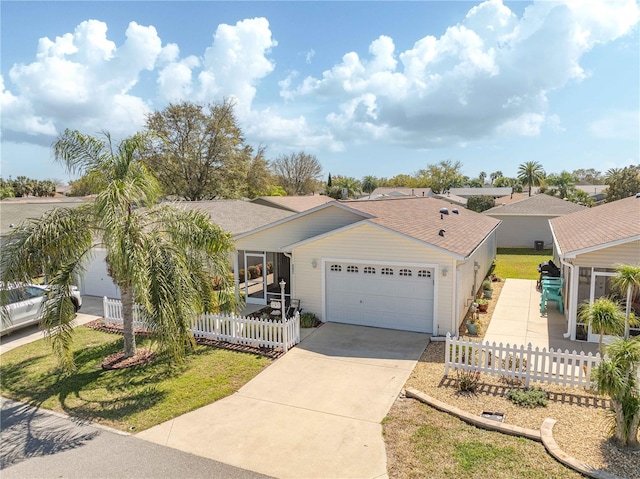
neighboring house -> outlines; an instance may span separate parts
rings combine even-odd
[[[449,203],[457,206],[466,207],[467,202],[467,198],[466,198],[448,193],[443,194],[436,194],[432,196],[435,198],[440,199]]]
[[[80,198],[51,197],[45,198],[32,197],[26,198],[6,198],[0,202],[0,245],[3,237],[7,235],[16,227],[28,219],[35,219],[39,218],[46,212],[57,207],[76,207],[86,202]]]
[[[259,197],[249,201],[252,203],[285,210],[298,213],[335,200],[329,196],[321,195],[309,195],[305,196],[269,196]]]
[[[464,188],[451,188],[446,192],[452,195],[467,198],[471,196],[492,196],[493,199],[511,195],[513,189],[510,187],[466,187]]]
[[[368,201],[332,202],[292,216],[235,237],[237,251],[234,263],[239,294],[244,294],[247,304],[266,304],[280,295],[279,281],[286,281],[285,293],[289,297],[300,299],[303,310],[315,313],[321,320],[429,333],[434,335],[457,334],[460,325],[495,256],[496,249],[495,232],[500,221],[465,209],[452,209],[448,203],[437,199],[414,197]],[[242,275],[251,267],[270,272],[251,279]]]
[[[598,341],[598,335],[594,333],[577,319],[579,305],[586,302],[591,303],[596,299],[612,293],[610,280],[615,274],[615,264],[640,264],[640,195],[627,198],[549,220],[553,237],[554,256],[565,280],[564,303],[568,326],[566,337],[576,340]],[[640,314],[640,304],[634,303],[636,314]],[[634,328],[631,334],[640,335],[640,328]]]
[[[540,249],[552,247],[552,236],[548,220],[560,216],[586,209],[586,207],[577,204],[544,194],[539,194],[530,197],[526,197],[518,201],[494,207],[482,213],[502,221],[497,231],[497,247],[502,248],[535,248]]]
[[[365,199],[370,196],[378,199],[382,197],[403,197],[407,196],[426,197],[432,197],[432,192],[430,188],[420,188],[398,187],[378,187],[369,195],[363,194],[361,199]]]

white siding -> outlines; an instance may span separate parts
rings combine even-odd
[[[636,241],[620,245],[606,248],[579,255],[572,262],[577,266],[612,268],[614,264],[622,263],[625,264],[640,264],[640,241]]]
[[[120,293],[119,289],[113,282],[107,271],[106,258],[106,250],[101,248],[95,248],[92,252],[92,257],[84,272],[81,276],[80,285],[80,290],[82,295],[99,296],[105,296],[111,298],[120,298]]]
[[[440,270],[435,272],[436,315],[439,329],[437,334],[444,335],[451,329],[453,314],[453,305],[455,260],[449,255],[445,253],[367,224],[362,225],[300,246],[293,249],[293,296],[302,299],[302,308],[306,311],[311,311],[323,320],[322,291],[322,258],[362,260],[363,262],[372,261],[382,261],[402,263],[428,263],[438,265]],[[447,277],[443,277],[441,271],[445,266],[448,271]],[[316,269],[311,265],[315,259]]]
[[[544,241],[545,248],[551,248],[552,244],[552,236],[550,227],[548,220],[555,216],[543,216],[487,215],[502,221],[497,230],[497,246],[501,248],[534,248],[534,241]]]
[[[283,247],[339,228],[363,220],[363,217],[335,206],[331,206],[294,219],[236,240],[236,250],[261,251],[279,251]]]

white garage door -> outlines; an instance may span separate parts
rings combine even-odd
[[[347,262],[327,262],[326,267],[326,308],[328,321],[403,330],[433,333],[434,287],[433,269],[423,267],[400,265],[383,265]]]
[[[91,262],[87,267],[82,279],[81,292],[84,295],[96,296],[114,298],[120,298],[120,294],[119,290],[110,277],[107,272],[107,267],[105,259],[106,253],[102,250],[96,250]]]

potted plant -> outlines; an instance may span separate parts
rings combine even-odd
[[[485,279],[482,284],[483,294],[484,294],[484,298],[489,299],[492,297],[493,288],[492,283],[489,279]]]
[[[476,302],[478,306],[478,311],[483,312],[487,312],[488,308],[489,301],[488,300],[483,298],[480,298],[476,300]]]

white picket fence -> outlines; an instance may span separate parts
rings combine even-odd
[[[255,347],[265,347],[287,351],[300,342],[300,323],[299,312],[294,316],[283,321],[267,319],[240,317],[242,316],[205,313],[193,318],[191,329],[196,338],[202,338]],[[122,305],[120,300],[109,299],[105,297],[103,301],[104,321],[106,326],[122,326]],[[139,305],[134,306],[134,327],[143,330],[147,329]]]
[[[457,369],[467,371],[474,371],[514,379],[524,380],[525,386],[529,387],[531,381],[544,382],[566,386],[589,387],[590,383],[591,371],[600,363],[600,354],[570,352],[543,348],[532,348],[531,343],[526,347],[506,344],[508,345],[475,341],[469,339],[453,338],[447,333],[445,355],[445,375],[448,375],[450,369]]]

